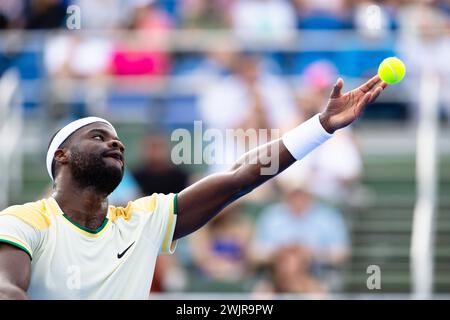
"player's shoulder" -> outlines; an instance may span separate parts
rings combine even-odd
[[[158,208],[163,206],[167,203],[173,203],[176,198],[176,194],[168,194],[154,193],[149,196],[142,197],[133,201],[128,202],[127,207],[118,207],[110,205],[109,208],[109,218],[113,221],[119,218],[126,220],[130,220],[134,215],[139,214],[143,214],[145,215],[152,214],[158,210]]]
[[[14,205],[7,208],[0,212],[0,216],[13,216],[19,219],[35,228],[39,230],[44,230],[48,228],[51,224],[50,213],[48,208],[46,199],[42,199],[34,202],[30,202],[20,205]]]

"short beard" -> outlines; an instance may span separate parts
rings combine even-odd
[[[120,183],[123,177],[124,172],[116,167],[109,166],[105,163],[104,158],[101,154],[89,154],[81,152],[75,145],[71,151],[71,160],[69,165],[73,178],[80,188],[93,188],[97,193],[108,195],[113,192]]]

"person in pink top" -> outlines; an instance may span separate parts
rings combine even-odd
[[[163,41],[168,38],[167,35],[172,27],[172,23],[169,16],[163,11],[158,9],[155,5],[153,0],[134,0],[132,10],[133,18],[129,28],[136,33],[130,36],[123,37],[115,46],[112,53],[110,70],[112,74],[125,76],[128,75],[150,75],[159,76],[167,74],[170,69],[170,56],[168,52],[160,49],[164,46]]]

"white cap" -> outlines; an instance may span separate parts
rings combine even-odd
[[[117,135],[116,131],[112,124],[106,120],[101,118],[95,117],[87,117],[85,118],[79,119],[70,123],[61,129],[55,136],[51,142],[50,146],[49,146],[46,158],[46,164],[48,173],[52,180],[54,179],[52,172],[52,165],[54,158],[55,153],[64,141],[73,133],[79,129],[83,127],[92,123],[99,122],[105,123],[109,125],[112,129],[115,135]]]

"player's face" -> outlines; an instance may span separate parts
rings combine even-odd
[[[107,124],[99,123],[94,123],[79,130],[70,142],[70,160],[69,164],[74,178],[82,187],[92,187],[101,193],[110,194],[118,186],[122,179],[124,172],[125,159],[124,154],[125,149],[122,143]]]

